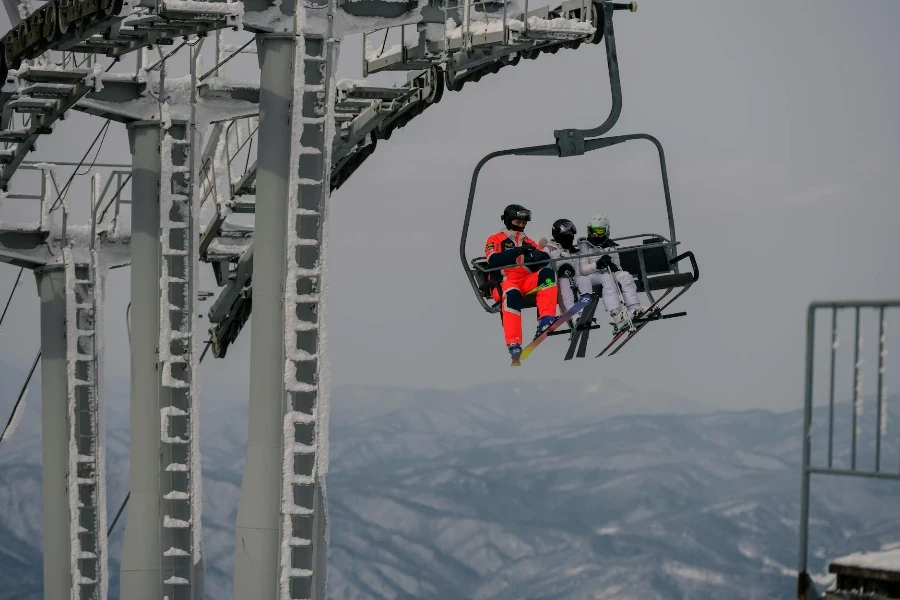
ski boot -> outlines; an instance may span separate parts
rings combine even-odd
[[[534,337],[536,339],[549,327],[560,317],[554,316],[544,316],[539,319],[537,330]]]
[[[522,352],[522,349],[520,344],[513,343],[513,344],[508,345],[508,350],[510,354],[511,360],[511,366],[520,366],[520,356]]]
[[[631,315],[631,319],[634,320],[638,319],[647,311],[648,307],[641,306],[640,304],[637,304],[627,308]]]
[[[612,324],[614,334],[629,328],[629,323],[626,317],[626,309],[619,307],[610,311],[610,314],[613,320]]]

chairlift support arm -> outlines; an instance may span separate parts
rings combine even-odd
[[[566,129],[553,131],[557,142],[560,157],[579,155],[585,152],[583,145],[586,138],[600,137],[610,131],[617,121],[621,113],[622,107],[622,95],[613,22],[613,10],[629,10],[635,13],[637,6],[636,2],[626,3],[614,3],[601,0],[593,0],[594,9],[602,12],[603,20],[603,36],[606,49],[608,70],[612,102],[610,112],[605,121],[598,126],[590,129]]]

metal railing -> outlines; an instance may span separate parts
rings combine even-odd
[[[112,171],[109,175],[104,188],[100,189],[101,176],[95,173],[92,177],[91,199],[92,213],[91,223],[92,227],[91,243],[92,245],[96,237],[96,229],[102,222],[110,208],[113,207],[113,215],[111,221],[111,226],[106,229],[107,233],[115,235],[119,232],[119,222],[120,208],[122,204],[130,204],[130,199],[123,199],[122,194],[125,187],[130,182],[132,175],[132,170],[121,169]],[[107,200],[107,196],[114,181],[116,185]]]
[[[900,300],[875,300],[871,301],[813,302],[808,307],[807,320],[805,378],[801,480],[801,509],[799,529],[799,542],[797,599],[804,600],[816,597],[815,587],[808,572],[808,558],[810,495],[810,480],[812,474],[900,480],[900,470],[886,470],[883,463],[883,443],[886,432],[886,387],[885,382],[887,351],[887,317],[891,309],[900,309]],[[840,314],[850,311],[853,318],[853,351],[849,448],[848,465],[838,466],[835,459],[835,426],[837,417],[836,390],[837,357],[840,344],[838,323]],[[828,399],[825,428],[818,421],[816,428],[827,432],[827,443],[824,448],[824,457],[821,464],[812,459],[813,445],[816,350],[816,334],[817,315],[830,312],[830,351],[827,376]],[[874,435],[863,436],[862,410],[863,406],[863,359],[865,346],[861,328],[862,317],[871,312],[877,320],[876,408],[874,423]],[[872,467],[862,467],[859,452],[860,440],[874,444]]]
[[[39,200],[39,219],[36,224],[30,223],[18,224],[6,223],[0,213],[0,221],[4,228],[10,228],[22,231],[29,231],[40,232],[49,230],[49,222],[52,205],[56,200],[62,196],[55,173],[54,165],[47,163],[24,163],[20,166],[21,170],[39,171],[41,175],[39,193],[19,193],[9,192],[3,200],[15,200],[30,201]]]
[[[233,165],[243,155],[245,164],[241,173],[241,177],[250,169],[253,146],[253,141],[258,131],[259,123],[258,116],[249,116],[228,121],[223,133],[224,137],[224,148],[226,173],[228,185],[232,186],[236,181],[234,174]],[[219,151],[217,147],[208,156],[200,167],[201,208],[211,196],[216,205],[220,205],[220,195],[218,191],[218,181],[216,169],[216,156]],[[224,198],[231,198],[230,188]],[[218,145],[220,140],[215,140]],[[245,154],[241,153],[246,150]]]
[[[84,53],[69,51],[62,51],[60,65],[63,69],[92,68],[96,64],[98,64],[98,55],[94,53]],[[82,57],[79,59],[79,55]]]
[[[232,120],[224,131],[225,139],[226,163],[228,170],[228,180],[231,185],[236,181],[233,175],[232,165],[246,147],[245,164],[242,174],[247,172],[251,163],[251,156],[253,149],[253,141],[259,129],[259,118],[254,116]]]
[[[39,171],[41,176],[39,193],[10,193],[4,198],[8,200],[40,201],[40,216],[38,222],[17,225],[13,223],[4,223],[4,227],[22,231],[49,232],[51,227],[51,212],[61,211],[61,238],[66,241],[69,216],[69,208],[66,197],[70,188],[66,186],[60,187],[56,175],[58,167],[71,167],[78,168],[78,163],[65,162],[23,163],[20,169],[28,171]],[[130,204],[130,199],[123,198],[123,192],[131,179],[132,172],[128,165],[110,164],[95,164],[94,166],[114,169],[108,175],[105,185],[102,185],[102,176],[96,172],[91,175],[90,189],[91,213],[90,221],[92,240],[96,237],[98,225],[102,225],[108,212],[112,209],[112,215],[108,226],[103,231],[114,236],[119,233],[119,223],[120,209],[122,204]],[[75,178],[87,175],[76,173]]]

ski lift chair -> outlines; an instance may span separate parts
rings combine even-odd
[[[686,313],[663,314],[664,309],[685,292],[699,279],[699,270],[693,252],[677,253],[679,243],[676,238],[673,211],[664,152],[661,144],[653,135],[637,134],[603,137],[615,124],[621,112],[622,101],[612,17],[614,10],[630,10],[631,6],[613,3],[606,0],[593,0],[595,11],[602,13],[612,100],[611,111],[605,122],[595,129],[586,130],[570,129],[554,131],[557,143],[498,151],[487,155],[477,164],[472,177],[460,245],[460,257],[468,279],[482,307],[489,313],[498,313],[501,308],[499,291],[502,268],[489,269],[486,258],[480,256],[467,260],[466,245],[479,174],[488,161],[505,156],[549,156],[560,158],[579,155],[634,140],[650,141],[657,149],[669,226],[668,237],[658,234],[640,234],[614,239],[619,245],[618,251],[623,269],[635,276],[638,292],[646,294],[652,303],[657,302],[652,292],[663,291],[661,299],[677,289],[676,295],[659,306],[660,310],[654,319],[678,317]],[[583,328],[585,333],[578,356],[583,356],[588,331],[597,327],[589,324],[577,328],[557,330],[549,335],[568,333],[574,334],[568,357],[572,354],[576,338]],[[535,294],[523,297],[523,308],[535,307]],[[688,272],[682,271],[681,266],[687,259],[692,269]],[[553,267],[564,259],[550,260]],[[598,252],[581,256],[600,256],[602,252]],[[630,240],[641,240],[637,244]]]
[[[613,239],[619,246],[616,251],[619,255],[622,269],[634,275],[639,294],[644,292],[653,303],[653,292],[682,287],[679,296],[699,279],[699,269],[694,254],[690,251],[677,254],[677,247],[681,244],[676,240],[673,209],[670,194],[664,153],[660,141],[646,133],[589,140],[584,140],[585,152],[615,145],[631,140],[642,139],[651,141],[658,150],[669,228],[669,237],[654,233],[636,234]],[[468,277],[484,309],[490,313],[500,312],[500,303],[493,298],[493,290],[499,290],[501,268],[490,269],[483,255],[466,262],[464,254],[474,196],[472,193],[466,217],[461,246],[461,253]],[[535,152],[534,149],[555,148],[555,146],[523,148],[521,153],[506,151],[489,156],[494,157],[513,154],[522,155],[551,155],[545,152]],[[523,308],[535,307],[535,296],[531,295],[523,297]],[[473,179],[472,192],[477,183],[478,172],[486,161],[481,162]],[[692,271],[683,271],[680,264],[688,260]],[[567,259],[550,260],[553,266]],[[602,256],[602,251],[582,256]],[[640,240],[639,244],[632,240]]]

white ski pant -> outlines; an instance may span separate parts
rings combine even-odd
[[[589,278],[584,276],[576,276],[571,278],[565,277],[558,278],[558,288],[560,292],[562,307],[564,312],[570,309],[574,304],[577,299],[574,292],[577,288],[578,296],[593,293],[592,284]]]
[[[584,277],[589,280],[592,284],[600,284],[602,287],[602,299],[604,306],[607,311],[611,311],[620,307],[621,303],[618,292],[615,288],[617,282],[621,288],[623,298],[624,297],[626,308],[631,309],[639,305],[640,301],[637,293],[636,284],[631,274],[624,271],[618,271],[612,274],[606,272],[598,273],[594,273]]]

